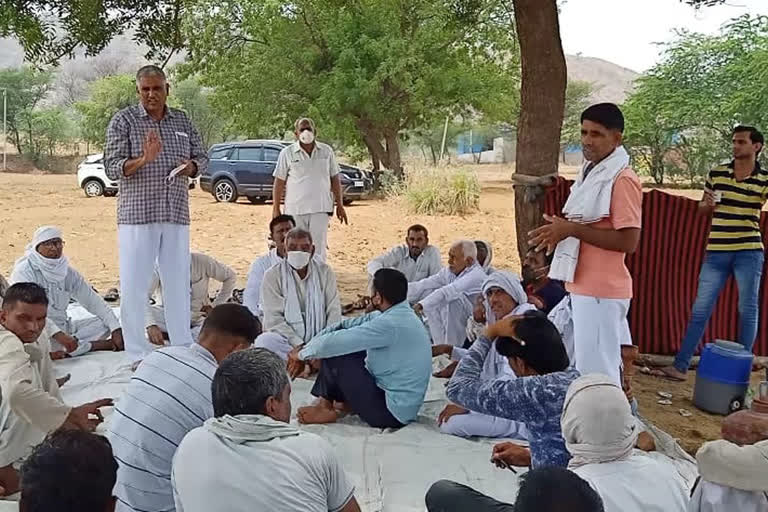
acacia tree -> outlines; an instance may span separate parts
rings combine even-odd
[[[298,115],[307,114],[316,119],[323,136],[343,140],[356,136],[368,148],[374,168],[381,166],[401,174],[400,134],[434,119],[474,111],[497,119],[514,116],[517,61],[507,13],[496,8],[494,1],[474,0],[465,5],[436,0],[383,1],[377,0],[297,0],[289,3],[248,0],[223,4],[218,0],[210,0],[199,3],[190,13],[186,32],[191,34],[188,61],[181,70],[200,72],[203,83],[214,88],[214,101],[220,111],[232,112],[232,122],[241,133],[257,135],[283,135]]]
[[[34,112],[40,103],[50,90],[52,82],[52,73],[44,71],[40,71],[30,67],[0,70],[0,88],[7,89],[7,123],[11,141],[20,155],[32,150],[32,141],[36,126]]]

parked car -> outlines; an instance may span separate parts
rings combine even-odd
[[[77,175],[79,188],[82,188],[87,197],[107,196],[115,196],[118,192],[118,187],[119,183],[110,179],[106,174],[103,162],[103,152],[98,154],[88,155],[78,166]],[[189,179],[189,189],[195,189],[195,180]]]
[[[241,196],[245,196],[253,203],[261,203],[272,199],[273,174],[280,151],[291,144],[290,142],[274,140],[250,140],[246,141],[216,144],[209,149],[209,164],[207,169],[200,177],[200,186],[203,191],[210,192],[218,202],[235,202]],[[344,204],[347,205],[360,198],[372,189],[372,181],[365,172],[355,167],[340,163],[340,177],[344,198]]]
[[[88,155],[78,166],[77,172],[78,184],[83,190],[87,197],[108,196],[113,196],[117,194],[118,190],[118,182],[114,181],[107,177],[103,162],[103,153]]]

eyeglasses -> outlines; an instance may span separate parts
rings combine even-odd
[[[42,242],[38,245],[49,247],[62,247],[66,244],[65,243],[62,239],[53,239]]]

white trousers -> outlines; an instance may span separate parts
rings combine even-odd
[[[256,338],[253,345],[254,348],[264,348],[269,350],[280,357],[287,362],[288,355],[294,348],[290,344],[285,337],[277,333],[271,332],[264,332]]]
[[[69,335],[77,338],[79,343],[77,349],[69,354],[70,357],[75,357],[91,351],[92,347],[91,341],[103,340],[111,337],[111,332],[107,326],[98,317],[90,316],[90,317],[69,321],[70,330]],[[65,351],[64,347],[52,338],[50,340],[52,351]]]
[[[719,512],[732,511],[737,512],[768,512],[768,498],[764,492],[745,491],[707,481],[702,479],[696,488],[688,505],[687,512]]]
[[[327,235],[330,216],[326,213],[313,213],[309,214],[293,215],[296,222],[296,227],[303,229],[310,232],[312,236],[315,249],[315,257],[321,261],[326,263],[327,253]]]
[[[133,360],[140,360],[154,349],[146,337],[145,323],[149,291],[156,264],[159,271],[167,330],[172,345],[188,345],[193,342],[190,332],[191,315],[190,308],[190,270],[189,225],[155,223],[143,225],[119,224],[118,229],[121,305],[121,319],[126,352]]]
[[[443,304],[433,308],[428,307],[424,309],[424,314],[433,344],[447,344],[458,347],[463,346],[466,338],[466,329],[467,319],[472,315],[472,307],[468,299],[462,297],[451,301],[447,304]]]
[[[630,303],[630,299],[609,299],[571,294],[575,363],[577,368],[582,375],[600,373],[610,377],[621,387],[621,345],[631,345],[631,336],[627,319],[627,315]]]
[[[528,431],[524,423],[496,417],[495,417],[471,411],[465,414],[460,414],[452,416],[444,423],[439,428],[442,433],[461,437],[474,437],[472,436],[495,438],[505,438],[521,440],[528,440]]]

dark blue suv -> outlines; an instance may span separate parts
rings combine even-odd
[[[262,203],[272,198],[273,174],[280,151],[291,144],[290,142],[274,140],[250,140],[212,145],[209,151],[209,164],[207,169],[200,177],[200,186],[203,191],[210,192],[218,202],[236,202],[240,196],[245,196],[253,203]],[[372,180],[360,169],[340,163],[340,176],[345,204],[349,204],[354,200],[359,199],[372,188]]]

